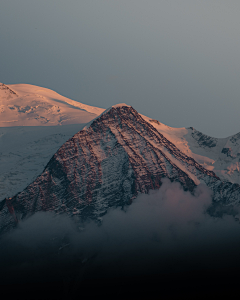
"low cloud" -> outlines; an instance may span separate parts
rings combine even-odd
[[[166,178],[161,188],[146,195],[142,194],[135,199],[132,204],[124,208],[111,208],[103,218],[103,222],[100,226],[93,222],[82,224],[77,224],[66,215],[57,215],[47,212],[39,212],[19,224],[18,228],[1,237],[0,262],[4,275],[0,282],[8,283],[14,281],[20,283],[39,281],[49,282],[55,280],[63,282],[82,282],[86,280],[110,278],[133,278],[139,276],[150,276],[154,274],[179,274],[196,271],[207,272],[239,267],[238,258],[239,254],[240,224],[231,216],[224,216],[220,218],[213,218],[206,213],[207,208],[211,205],[211,191],[204,185],[200,184],[196,189],[194,195],[183,190],[179,183],[172,183]]]

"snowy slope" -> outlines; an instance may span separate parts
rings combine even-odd
[[[172,128],[157,121],[142,115],[143,118],[150,123],[169,140],[173,143],[185,154],[193,158],[205,168],[215,172],[222,180],[240,184],[240,133],[234,135],[226,138],[213,138],[202,133],[191,127],[189,128]]]
[[[49,89],[27,84],[12,84],[10,85],[0,84],[0,127],[21,126],[39,126],[48,125],[46,126],[73,124],[86,123],[93,119],[104,111],[105,109],[89,106],[67,98]]]
[[[37,177],[42,171],[52,156],[61,146],[63,144],[77,132],[82,129],[85,123],[81,124],[58,126],[32,126],[4,127],[0,127],[0,199],[4,199],[6,197],[11,197],[21,191]]]

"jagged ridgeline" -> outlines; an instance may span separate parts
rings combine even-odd
[[[203,182],[213,190],[213,201],[219,205],[230,205],[239,200],[239,184],[224,183],[211,171],[207,170],[193,159],[182,152],[150,124],[143,119],[133,107],[122,104],[111,107],[103,113],[82,130],[77,133],[63,145],[53,156],[39,177],[21,192],[11,198],[2,201],[0,206],[1,232],[6,231],[16,225],[17,221],[22,219],[39,211],[53,211],[57,213],[66,213],[72,216],[76,216],[83,221],[88,218],[99,220],[107,211],[111,207],[128,205],[140,193],[147,193],[152,189],[159,189],[163,178],[167,177],[172,181],[178,181],[184,189],[193,192],[196,185]]]

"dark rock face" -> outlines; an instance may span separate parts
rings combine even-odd
[[[230,148],[223,148],[221,152],[221,153],[225,154],[229,157],[235,158],[234,157],[234,156],[232,152],[232,149]]]
[[[239,145],[240,135],[240,133],[236,133],[238,134],[233,135],[230,140],[231,142],[232,143],[238,145]]]
[[[139,193],[147,193],[151,189],[158,189],[161,185],[162,178],[166,177],[173,181],[179,181],[185,190],[193,191],[196,185],[203,181],[214,191],[214,196],[218,202],[224,197],[230,196],[229,190],[238,200],[239,194],[239,186],[225,186],[213,172],[205,169],[192,158],[184,154],[138,114],[132,107],[124,106],[119,106],[110,109],[94,121],[88,128],[77,133],[62,146],[51,159],[41,175],[23,191],[12,198],[2,201],[0,209],[1,231],[5,231],[15,226],[16,218],[21,219],[38,211],[54,211],[58,213],[65,212],[72,216],[76,216],[81,219],[91,218],[97,220],[106,213],[109,207],[116,206],[123,206],[130,203]],[[213,140],[207,143],[213,145]],[[221,195],[223,190],[225,194]]]
[[[0,83],[0,90],[4,91],[5,95],[5,97],[11,98],[9,97],[13,96],[11,95],[18,96],[14,91],[9,88],[9,87],[2,83]]]
[[[219,139],[211,137],[204,134],[196,130],[192,127],[189,128],[193,130],[192,135],[192,137],[198,142],[199,146],[204,147],[209,147],[211,148],[216,146]]]
[[[152,119],[148,120],[153,123],[155,123],[159,125],[161,124],[158,120]]]

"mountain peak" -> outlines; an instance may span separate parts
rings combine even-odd
[[[98,116],[92,120],[87,124],[86,125],[83,129],[83,130],[87,130],[93,123],[94,122],[98,119],[99,119],[104,115],[109,112],[113,109],[124,108],[132,108],[133,110],[133,107],[124,103],[120,103],[115,105],[114,105],[110,107],[105,110]]]
[[[87,219],[92,219],[99,222],[110,207],[124,206],[130,204],[139,193],[147,193],[151,190],[160,188],[163,178],[168,178],[172,181],[177,181],[187,190],[194,192],[195,187],[203,182],[212,189],[214,200],[223,203],[234,201],[239,201],[239,185],[223,182],[210,170],[206,169],[194,159],[180,150],[151,124],[147,121],[132,107],[124,104],[120,104],[111,107],[90,123],[87,128],[78,132],[71,138],[64,143],[52,157],[41,174],[21,192],[10,198],[1,201],[0,218],[4,220],[0,228],[0,233],[16,226],[16,220],[20,220],[39,211],[52,211],[58,214],[65,213],[82,222]]]
[[[131,108],[133,107],[124,103],[120,103],[115,105],[114,105],[108,108],[104,111],[103,111],[101,115],[97,116],[99,117],[106,113],[112,109],[122,108],[125,107]]]
[[[123,106],[131,107],[131,106],[124,103],[120,103],[118,104],[114,105],[110,108],[124,107]]]

